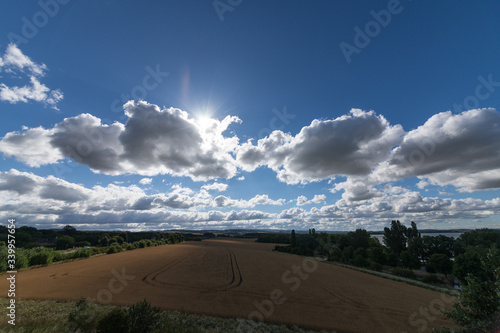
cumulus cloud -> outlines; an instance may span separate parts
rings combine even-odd
[[[63,99],[63,93],[58,89],[52,90],[40,82],[38,78],[44,76],[47,69],[46,64],[38,64],[34,62],[19,49],[16,45],[11,43],[7,47],[5,54],[0,57],[0,72],[2,71],[13,74],[21,73],[25,77],[29,77],[30,83],[22,86],[9,86],[4,83],[0,83],[0,100],[6,101],[12,104],[20,102],[28,103],[31,100],[42,103],[57,110],[57,103]]]
[[[306,196],[302,195],[298,197],[297,196],[296,202],[297,200],[297,205],[300,206],[310,204],[317,204],[324,203],[326,200],[326,195],[322,195],[315,195],[312,200],[308,200]]]
[[[252,208],[259,205],[274,205],[279,206],[283,205],[286,201],[285,199],[281,199],[275,200],[271,199],[267,194],[257,195],[252,198],[248,200],[240,199],[235,200],[225,196],[220,195],[213,199],[213,207],[231,207],[248,208]]]
[[[226,184],[215,182],[211,184],[209,184],[203,185],[201,188],[208,191],[211,190],[216,190],[220,192],[225,191],[226,191],[227,187],[229,186]]]
[[[269,136],[258,141],[256,146],[250,141],[246,143],[238,150],[237,159],[242,168],[247,171],[251,171],[262,165],[266,165],[276,171],[280,180],[287,183],[292,184],[321,180],[339,175],[368,175],[376,165],[386,159],[391,149],[401,141],[404,131],[400,125],[391,126],[383,116],[377,115],[372,111],[368,112],[353,108],[349,114],[332,120],[314,120],[309,126],[303,127],[299,133],[295,136],[278,131],[272,132]]]
[[[239,144],[237,136],[227,137],[222,134],[231,123],[241,121],[236,117],[227,117],[221,121],[213,119],[211,126],[201,126],[188,116],[186,112],[176,108],[161,109],[157,106],[142,101],[136,102],[130,101],[123,106],[128,119],[125,125],[118,122],[110,125],[102,124],[100,119],[87,113],[65,119],[50,129],[26,129],[22,132],[8,132],[0,142],[0,151],[32,166],[55,163],[64,158],[70,158],[89,167],[95,172],[113,175],[133,173],[148,176],[160,174],[168,174],[176,176],[186,176],[198,181],[219,178],[231,178],[237,174],[236,162],[232,154]],[[42,147],[41,151],[33,148],[33,143]]]
[[[449,111],[440,113],[433,116],[423,125],[407,133],[400,145],[393,150],[389,159],[385,162],[380,164],[374,172],[373,177],[380,182],[416,176],[423,178],[430,183],[441,186],[452,185],[463,191],[483,190],[500,187],[500,123],[500,115],[495,109],[476,109],[463,112],[459,114],[453,114]]]
[[[148,185],[152,183],[152,178],[141,178],[143,179],[139,180],[139,183],[143,185]]]

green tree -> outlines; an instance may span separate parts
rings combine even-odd
[[[387,257],[382,247],[370,247],[368,250],[368,258],[372,261],[376,263],[381,265],[385,265],[387,262]]]
[[[453,310],[445,313],[446,317],[450,318],[456,323],[463,327],[455,332],[466,333],[475,333],[500,332],[500,252],[497,247],[492,247],[489,251],[486,257],[481,259],[481,264],[482,270],[485,274],[481,277],[470,274],[466,277],[468,284],[462,287],[459,297],[459,302],[454,303]],[[436,331],[442,333],[453,332],[449,329],[444,328]]]
[[[394,219],[391,223],[391,228],[384,228],[384,234],[383,239],[384,243],[387,247],[395,256],[399,257],[402,251],[407,250],[407,227],[401,224],[400,221],[394,221]]]
[[[421,267],[421,263],[417,256],[413,255],[409,250],[405,250],[401,252],[400,256],[400,260],[403,266],[404,267],[410,269],[418,269]]]
[[[470,273],[477,275],[482,274],[481,255],[472,248],[469,248],[466,252],[455,257],[453,265],[453,275],[463,284],[467,284],[466,276]]]
[[[72,248],[75,243],[75,239],[73,237],[65,235],[61,236],[59,236],[56,241],[56,249],[60,250],[64,250],[70,248],[71,246]]]
[[[338,247],[334,245],[335,246],[332,246],[329,252],[329,255],[328,260],[331,261],[342,262],[343,260],[343,254],[342,250]]]
[[[435,253],[430,257],[430,261],[429,262],[431,267],[438,272],[445,274],[446,277],[448,275],[447,274],[451,273],[453,268],[453,263],[450,258],[446,255],[445,254]]]
[[[65,225],[67,226],[63,227],[63,234],[68,235],[75,235],[77,232],[76,228],[70,225]]]
[[[291,233],[291,247],[293,248],[297,246],[297,242],[295,230],[292,230]]]

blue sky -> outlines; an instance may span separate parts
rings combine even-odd
[[[20,224],[49,229],[70,224],[80,229],[216,229],[237,228],[351,230],[358,228],[380,230],[394,219],[417,222],[421,228],[498,227],[500,211],[500,63],[500,6],[494,1],[471,2],[391,1],[324,2],[280,1],[261,3],[246,1],[167,2],[43,0],[39,2],[11,3],[0,14],[0,111],[3,117],[0,126],[0,219],[16,218]]]

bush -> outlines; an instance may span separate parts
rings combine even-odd
[[[417,278],[416,277],[415,273],[411,270],[405,268],[401,268],[397,267],[393,269],[392,274],[398,276],[413,279]]]
[[[38,247],[33,249],[29,251],[29,265],[47,265],[52,263],[54,255],[53,254],[54,251],[42,247]]]
[[[133,243],[129,243],[128,245],[127,243],[126,250],[132,250],[136,249],[136,247]]]
[[[370,264],[369,269],[376,271],[382,271],[383,267],[384,266],[377,262],[373,262],[373,260]]]
[[[128,313],[128,322],[129,332],[140,333],[146,333],[160,331],[162,325],[160,308],[155,307],[151,307],[148,301],[146,300],[135,304],[129,308]]]
[[[109,254],[117,253],[122,251],[122,249],[119,245],[115,244],[111,246],[110,246],[107,251],[106,253]]]
[[[368,260],[364,257],[361,255],[359,254],[354,257],[353,262],[354,265],[360,267],[367,267],[369,264]]]
[[[97,325],[97,333],[119,333],[123,332],[124,333],[128,332],[128,324],[129,318],[128,314],[124,309],[120,308],[115,308],[107,314],[100,319]]]
[[[28,267],[29,265],[29,260],[25,250],[21,249],[17,249],[16,254],[16,263],[15,265],[16,269]]]
[[[427,274],[422,277],[422,282],[430,284],[442,284],[443,282],[437,275],[433,274]]]
[[[85,298],[81,298],[76,304],[74,309],[69,313],[68,317],[68,321],[69,331],[86,333],[89,332],[95,332],[96,327],[99,320],[99,310],[94,304],[90,304],[86,302]]]
[[[80,249],[74,252],[72,257],[75,258],[86,258],[91,256],[91,250],[89,249]]]

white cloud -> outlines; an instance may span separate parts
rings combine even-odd
[[[54,163],[64,158],[70,158],[89,167],[94,171],[111,175],[126,174],[132,173],[147,176],[153,176],[159,174],[168,174],[176,176],[186,176],[198,181],[219,178],[231,178],[237,174],[236,162],[232,154],[238,145],[237,136],[227,137],[222,134],[232,122],[241,122],[238,118],[229,116],[222,120],[212,120],[213,126],[202,128],[182,110],[173,108],[161,109],[157,106],[142,101],[136,102],[130,101],[124,105],[128,119],[125,125],[117,122],[111,125],[102,124],[100,119],[89,114],[82,114],[64,120],[48,130],[39,130],[29,129],[21,133],[9,132],[0,142],[0,149],[6,156],[14,156],[19,160],[33,166]],[[40,142],[44,142],[43,151],[51,158],[45,159],[41,157],[39,152],[31,149],[35,134]]]
[[[38,64],[32,61],[28,56],[24,55],[20,49],[14,44],[10,43],[7,47],[4,55],[0,59],[0,70],[9,71],[15,69],[23,72],[27,70],[33,75],[39,76],[43,76],[45,71],[48,67],[44,64]]]
[[[220,192],[225,191],[226,191],[227,187],[229,186],[226,184],[215,182],[211,184],[208,184],[204,185],[200,188],[207,190],[216,190]]]
[[[139,180],[139,183],[143,185],[148,185],[152,183],[152,178],[141,178],[143,179]]]
[[[320,194],[322,195],[314,195],[313,199],[309,200],[308,200],[306,196],[300,195],[302,196],[297,197],[296,202],[297,200],[297,205],[299,206],[311,204],[318,204],[325,203],[326,199],[326,195]]]
[[[17,72],[24,74],[24,76],[29,77],[30,84],[26,84],[22,86],[9,86],[4,83],[0,83],[0,100],[6,101],[12,104],[20,102],[28,103],[31,100],[43,103],[43,104],[57,110],[57,105],[63,98],[63,93],[58,89],[53,91],[45,85],[41,83],[37,77],[43,77],[47,68],[46,64],[38,64],[34,62],[19,49],[16,45],[11,43],[7,47],[5,54],[0,59],[0,72],[3,71],[13,74]]]
[[[237,154],[237,159],[242,169],[250,171],[262,165],[266,165],[276,172],[280,180],[289,184],[303,183],[325,179],[339,175],[367,175],[379,163],[386,160],[391,148],[400,142],[404,132],[400,125],[391,126],[383,116],[377,115],[372,111],[367,112],[354,108],[349,114],[332,120],[314,120],[310,125],[305,127],[295,136],[278,131],[274,131],[267,137],[259,140],[255,146],[250,141],[242,145]]]

